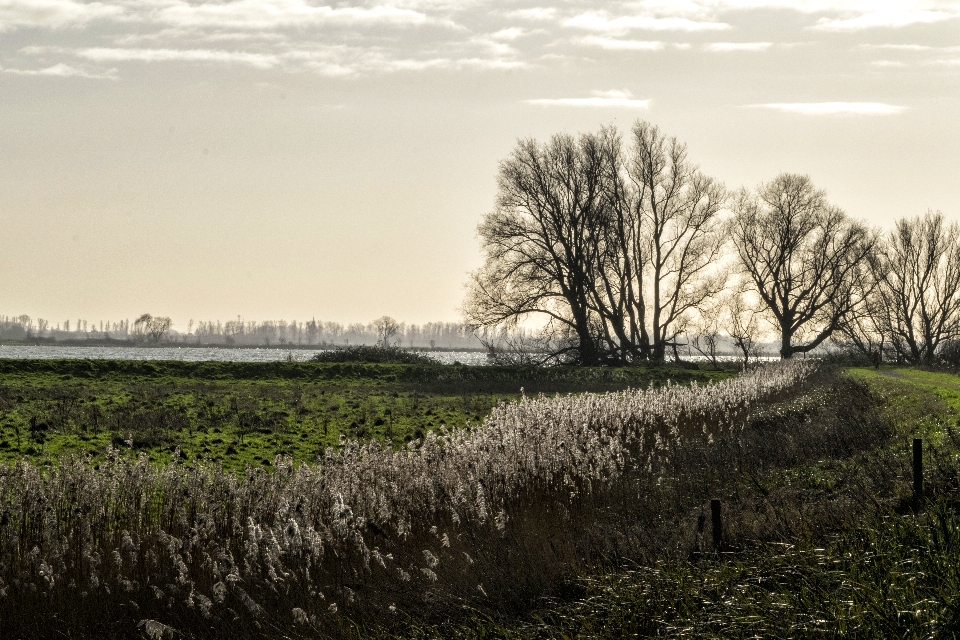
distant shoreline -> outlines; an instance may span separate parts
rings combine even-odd
[[[34,338],[29,340],[0,340],[0,346],[66,347],[104,347],[145,349],[156,348],[249,349],[265,349],[287,351],[328,351],[339,347],[352,346],[331,343],[308,345],[301,344],[253,345],[240,344],[177,342],[143,343],[129,340],[109,339],[78,339],[60,340],[40,338]],[[418,352],[487,352],[483,347],[399,347],[404,350]]]

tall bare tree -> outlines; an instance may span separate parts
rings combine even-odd
[[[632,129],[632,145],[628,171],[633,190],[633,230],[625,235],[623,251],[634,253],[634,263],[643,265],[644,271],[639,283],[648,290],[636,300],[635,305],[650,305],[647,311],[650,346],[649,356],[656,361],[663,361],[667,346],[675,342],[687,314],[723,289],[725,277],[717,267],[723,240],[718,232],[719,214],[727,199],[723,185],[704,175],[688,159],[686,146],[673,137],[666,137],[657,127],[639,120]]]
[[[828,204],[825,193],[815,188],[808,176],[781,174],[768,183],[761,185],[755,194],[742,190],[735,199],[731,235],[743,268],[775,320],[781,336],[780,356],[784,358],[814,349],[841,327],[846,318],[864,301],[861,279],[876,238],[864,225],[851,220],[839,209]]]
[[[590,365],[601,362],[597,341],[597,319],[591,309],[591,289],[596,267],[592,262],[596,256],[595,244],[605,211],[605,195],[602,187],[604,174],[601,136],[587,134],[582,136],[557,135],[544,145],[533,140],[520,141],[511,156],[500,163],[495,211],[486,215],[478,230],[485,256],[485,263],[472,277],[464,312],[469,322],[484,326],[510,325],[532,316],[544,317],[561,332],[573,333],[577,340],[571,346],[577,361]]]
[[[547,145],[524,140],[500,168],[497,208],[482,223],[479,231],[486,258],[483,268],[474,274],[464,312],[470,322],[485,326],[501,325],[539,314],[547,318],[553,345],[570,345],[583,364],[663,360],[668,346],[675,343],[689,313],[722,288],[723,279],[716,267],[721,247],[717,220],[726,196],[723,186],[700,173],[688,160],[685,146],[642,120],[632,128],[628,150],[613,127],[577,137],[555,135]]]
[[[931,363],[938,347],[944,341],[960,337],[960,228],[956,223],[946,224],[942,212],[928,212],[922,217],[896,220],[895,227],[880,246],[874,272],[879,283],[875,320],[882,333],[889,339],[898,356],[915,363]]]
[[[396,320],[388,316],[383,316],[373,321],[373,327],[377,334],[378,339],[377,344],[384,347],[390,346],[390,340],[400,332],[401,326]]]

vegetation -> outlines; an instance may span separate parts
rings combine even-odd
[[[614,391],[667,382],[718,379],[730,373],[704,372],[674,367],[588,370],[521,367],[464,367],[429,364],[395,364],[352,362],[312,363],[247,363],[65,360],[61,361],[0,360],[0,461],[14,462],[22,458],[48,465],[68,454],[87,454],[102,462],[108,447],[142,453],[155,462],[168,462],[175,451],[182,461],[205,460],[239,472],[249,465],[270,467],[277,455],[290,456],[295,463],[314,461],[327,447],[338,446],[341,437],[364,440],[377,439],[386,446],[400,446],[442,426],[458,428],[479,424],[498,403],[519,399],[521,387],[531,394]],[[394,354],[395,349],[355,348],[345,354]]]
[[[321,352],[312,357],[313,362],[353,362],[376,363],[412,364],[430,364],[434,361],[421,353],[411,351],[395,346],[376,345],[376,346],[359,345],[355,346],[338,347],[332,350]]]
[[[662,559],[648,564],[623,563],[597,575],[569,581],[522,615],[495,609],[464,609],[452,620],[433,624],[410,620],[396,638],[609,638],[638,637],[702,638],[792,637],[913,638],[956,637],[960,632],[960,609],[956,608],[960,584],[960,526],[958,473],[960,469],[960,384],[954,374],[907,369],[852,369],[853,378],[866,382],[879,405],[879,420],[892,428],[886,437],[877,438],[875,447],[845,459],[823,461],[808,468],[788,469],[765,476],[760,497],[752,492],[735,500],[771,502],[770,496],[786,490],[795,494],[790,503],[804,511],[805,525],[785,536],[746,536],[742,548],[730,547],[722,553]],[[909,439],[924,438],[926,503],[917,503],[909,492]],[[823,510],[854,495],[864,502],[851,513],[823,519]]]
[[[314,465],[299,466],[288,456],[234,470],[196,459],[150,462],[147,449],[108,448],[96,460],[49,448],[37,461],[0,466],[0,634],[12,637],[44,637],[67,628],[73,637],[182,637],[613,638],[639,634],[670,637],[943,636],[957,631],[956,597],[960,562],[960,519],[953,508],[960,488],[960,383],[950,374],[908,369],[853,369],[850,374],[798,360],[719,382],[596,395],[530,398],[492,408],[483,422],[467,429],[425,431],[394,452],[379,435],[363,443],[339,438]],[[261,399],[260,388],[369,392],[415,384],[424,402],[452,389],[505,388],[520,382],[545,388],[624,385],[629,376],[704,375],[692,370],[475,368],[359,363],[192,363],[1,361],[3,381],[9,419],[22,405],[41,401],[44,384],[119,390],[124,384],[247,393]],[[910,494],[909,438],[924,437],[930,507],[923,508]],[[708,498],[723,499],[723,548],[717,555],[710,539]]]
[[[716,336],[727,334],[747,361],[767,325],[774,327],[782,358],[808,352],[834,339],[867,356],[879,351],[899,362],[933,364],[938,350],[960,336],[960,227],[939,213],[897,220],[888,234],[851,219],[804,175],[782,174],[752,190],[741,189],[732,194],[688,159],[686,146],[640,119],[624,135],[611,126],[577,136],[558,133],[545,142],[523,139],[499,166],[495,206],[477,227],[485,262],[471,277],[463,310],[467,320],[487,332],[486,345],[546,352],[548,361],[589,365],[665,361],[682,344],[689,344],[708,357],[715,356]],[[544,327],[539,335],[499,339],[499,333],[528,323]],[[768,323],[753,322],[758,314]]]
[[[432,433],[401,451],[388,451],[376,440],[328,451],[319,464],[298,467],[280,457],[272,474],[253,467],[241,476],[207,465],[155,465],[111,451],[95,469],[86,459],[69,457],[45,470],[25,462],[6,468],[0,477],[3,580],[0,619],[6,636],[47,635],[59,624],[79,634],[118,634],[138,623],[166,625],[203,636],[235,634],[259,637],[322,635],[357,617],[386,624],[402,615],[434,616],[458,603],[501,603],[518,608],[562,578],[590,568],[612,552],[632,557],[657,556],[671,548],[690,551],[702,545],[693,524],[706,496],[729,483],[731,464],[743,451],[773,451],[781,462],[807,459],[785,430],[751,419],[756,407],[791,401],[791,416],[835,414],[837,402],[824,396],[806,404],[801,392],[818,387],[816,368],[802,362],[704,386],[662,388],[602,395],[530,399],[497,407],[480,428]],[[836,449],[836,429],[819,425],[803,437],[811,456]],[[864,442],[854,434],[841,441],[854,450]],[[850,388],[837,397],[852,406]]]

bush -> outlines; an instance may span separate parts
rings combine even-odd
[[[395,346],[379,346],[357,345],[346,347],[338,347],[333,350],[318,353],[311,360],[315,362],[334,362],[338,363],[347,362],[374,363],[419,364],[438,364],[434,360],[422,354],[405,350]]]

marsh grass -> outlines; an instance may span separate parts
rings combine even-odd
[[[461,610],[441,621],[405,620],[405,626],[388,634],[396,638],[551,638],[759,638],[835,637],[854,638],[952,638],[960,635],[960,454],[958,377],[950,374],[903,369],[853,370],[855,380],[867,382],[882,429],[869,448],[858,451],[847,450],[798,466],[768,467],[766,473],[741,475],[742,491],[725,502],[725,519],[737,521],[742,537],[723,552],[659,558],[645,563],[613,561],[604,569],[561,585],[520,615],[494,608]],[[927,501],[917,504],[910,492],[910,439],[924,438]],[[760,412],[758,422],[776,424],[771,418],[814,403],[815,392]],[[783,526],[757,527],[764,502],[770,505],[769,513],[783,519]],[[368,629],[366,635],[374,638],[381,630]]]
[[[289,458],[276,457],[273,472],[250,467],[242,476],[205,464],[155,464],[110,450],[101,462],[70,456],[42,469],[25,461],[0,469],[0,628],[6,637],[47,637],[66,628],[76,637],[98,637],[141,627],[201,637],[306,637],[344,634],[358,621],[390,628],[405,616],[430,620],[467,605],[521,611],[550,589],[616,558],[652,559],[689,556],[707,550],[695,523],[709,497],[743,491],[736,479],[745,473],[762,474],[769,465],[793,465],[866,448],[878,438],[864,390],[841,376],[798,361],[714,384],[572,397],[532,398],[498,406],[476,429],[432,432],[398,452],[373,442],[345,441],[315,465],[296,466]],[[756,504],[744,501],[725,534],[733,546],[749,535],[786,535],[825,526],[858,505],[846,494],[830,509],[769,517],[771,506],[792,496],[786,490]],[[833,420],[845,407],[859,414],[858,421]]]

